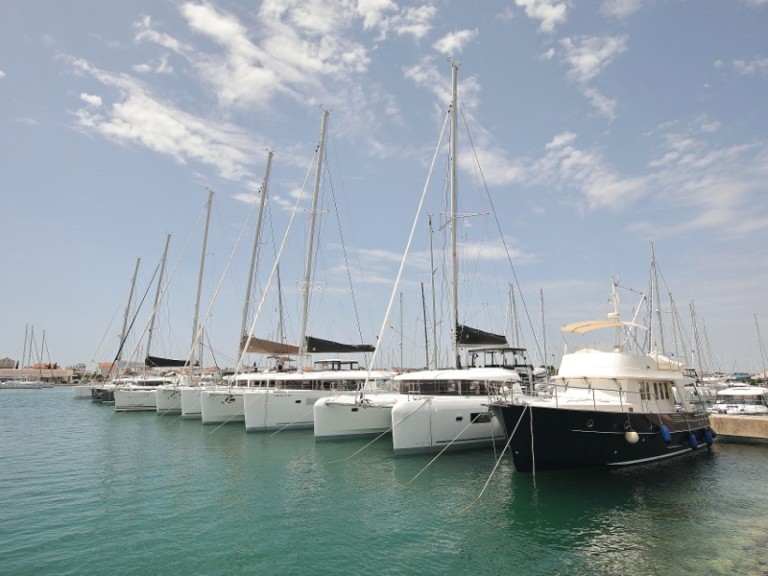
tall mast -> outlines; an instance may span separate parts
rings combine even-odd
[[[754,318],[757,332],[758,342],[759,347],[762,366],[761,367],[761,378],[765,378],[766,374],[768,371],[768,359],[760,330],[760,327],[758,321],[757,314],[754,314]]]
[[[160,301],[162,286],[162,281],[164,273],[171,234],[167,234],[166,240],[160,267],[156,293],[149,326],[148,333],[145,358],[149,356],[151,352],[151,346],[155,321],[158,307]]]
[[[458,65],[455,61],[452,65],[452,90],[451,113],[450,150],[450,170],[451,204],[450,222],[451,238],[451,256],[452,276],[451,299],[452,310],[451,314],[452,346],[453,367],[457,369],[459,365],[458,352],[458,272],[457,237],[458,192],[457,183],[457,85]]]
[[[652,283],[651,292],[651,300],[652,304],[651,313],[651,318],[655,310],[658,321],[658,330],[660,347],[658,351],[663,354],[667,353],[664,340],[661,306],[661,300],[658,287],[658,279],[656,265],[655,251],[653,242],[651,242],[652,261],[651,262],[651,279]],[[649,346],[649,352],[651,352],[652,340]],[[651,332],[651,327],[649,322],[649,337]]]
[[[278,292],[278,329],[277,333],[279,342],[284,343],[286,342],[284,319],[284,312],[282,294],[282,288],[280,270],[279,263],[276,268],[276,277]]]
[[[428,370],[430,366],[429,343],[428,334],[427,317],[426,308],[426,304],[424,288],[424,284],[422,281],[421,286],[422,310],[424,321],[424,330],[425,352],[425,365]]]
[[[197,359],[202,362],[202,338],[198,338],[198,332],[199,310],[204,270],[211,210],[213,195],[213,191],[208,189],[208,197],[206,205],[206,218],[203,239],[197,289],[193,322],[191,351],[189,364],[191,368],[195,360],[195,351],[199,344],[201,349]]]
[[[123,324],[121,332],[119,348],[118,354],[116,359],[118,371],[120,368],[119,363],[122,358],[123,345],[127,335],[128,318],[129,316],[135,289],[135,286],[141,258],[139,257],[136,262],[134,273],[132,278],[128,301],[126,307],[124,314]]]
[[[25,324],[25,332],[23,352],[20,367],[23,368],[26,362],[27,352],[27,343],[29,331],[29,324]]]
[[[546,328],[544,303],[543,288],[540,288],[541,322],[544,361],[543,364],[547,372],[546,372],[549,377],[549,365],[547,356],[548,352],[547,347]]]
[[[273,150],[267,150],[268,153],[264,177],[261,189],[261,195],[255,231],[254,240],[251,257],[249,273],[245,298],[240,334],[240,338],[246,335],[246,326],[250,305],[252,287],[256,265],[256,261],[261,232],[261,228],[264,208],[268,192],[269,179],[273,154]],[[238,350],[241,350],[242,343],[238,343]]]
[[[434,234],[432,226],[432,216],[428,215],[429,233],[429,240],[431,276],[431,288],[432,318],[432,331],[433,343],[432,366],[436,370],[438,367],[437,331],[436,304],[436,296],[435,277],[436,269],[434,263],[433,238]]]
[[[321,180],[322,165],[324,157],[324,151],[327,121],[330,111],[328,110],[323,110],[322,124],[321,129],[320,139],[317,151],[317,156],[318,154],[310,218],[309,234],[307,243],[305,269],[304,279],[302,289],[303,299],[302,306],[300,330],[299,350],[300,368],[303,364],[303,358],[307,354],[306,331],[310,290],[310,282],[312,269],[315,229],[318,199]]]

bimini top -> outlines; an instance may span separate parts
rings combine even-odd
[[[639,328],[644,330],[647,328],[640,324],[632,322],[625,322],[620,320],[616,317],[610,317],[606,319],[583,321],[565,325],[561,328],[561,332],[568,333],[584,334],[595,330],[609,328]]]

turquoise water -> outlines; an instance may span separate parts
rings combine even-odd
[[[217,428],[154,413],[115,413],[112,407],[74,399],[69,388],[0,391],[0,575],[160,574],[164,575],[301,574],[666,575],[768,575],[768,445],[717,443],[712,451],[644,469],[517,474],[506,457],[491,478],[496,456],[493,449],[443,456],[430,465],[431,456],[393,457],[388,438],[363,449],[365,441],[315,444],[311,431],[247,435],[241,424]]]

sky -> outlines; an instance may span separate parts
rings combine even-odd
[[[430,353],[445,358],[450,320],[447,263],[449,163],[444,125],[450,102],[452,62],[458,64],[458,313],[460,322],[501,334],[529,349],[533,361],[556,363],[570,341],[558,329],[569,322],[604,317],[610,310],[611,277],[618,279],[622,317],[630,320],[653,285],[659,286],[654,343],[700,369],[753,372],[766,367],[764,340],[768,334],[768,0],[473,0],[340,0],[188,1],[4,0],[0,22],[0,189],[2,204],[0,267],[0,356],[18,359],[34,343],[33,360],[90,365],[115,358],[125,317],[131,326],[122,357],[142,358],[145,350],[159,267],[167,235],[171,236],[150,353],[178,357],[189,355],[195,311],[205,330],[206,364],[234,367],[243,317],[257,336],[298,341],[311,205],[323,111],[329,111],[321,174],[306,333],[349,343],[381,343],[375,365],[423,367]],[[244,315],[249,268],[269,149],[273,151],[252,296]],[[210,190],[214,193],[203,260],[205,205]],[[133,305],[126,311],[138,257]],[[654,255],[657,282],[650,281]]]

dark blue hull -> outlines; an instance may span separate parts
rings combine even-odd
[[[650,414],[567,409],[552,407],[509,404],[494,405],[494,409],[503,419],[515,467],[520,472],[606,466],[622,466],[643,464],[683,455],[712,443],[714,434],[709,426],[708,415],[701,413]]]

